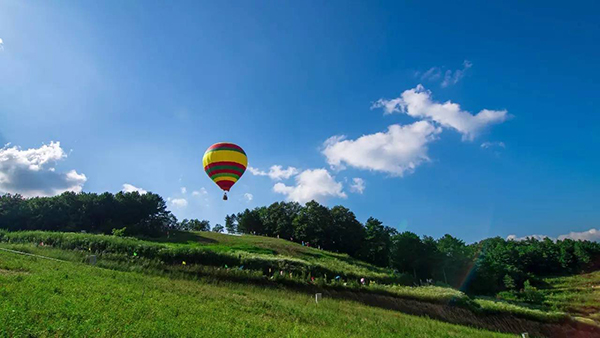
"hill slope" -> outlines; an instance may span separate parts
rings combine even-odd
[[[578,275],[565,277],[548,278],[544,280],[549,286],[541,290],[546,296],[545,304],[559,310],[568,312],[581,317],[591,319],[600,324],[600,270],[592,273]]]
[[[229,283],[214,284],[110,270],[69,262],[57,262],[0,251],[0,318],[0,336],[56,336],[60,337],[89,336],[165,337],[172,336],[243,337],[432,337],[510,337],[506,335],[444,323],[433,320],[366,306],[352,301],[325,298],[318,305],[310,295],[292,291]]]
[[[307,247],[279,239],[248,235],[236,236],[204,232],[177,232],[168,238],[141,239],[89,234],[34,231],[14,232],[0,231],[0,250],[11,249],[69,261],[60,263],[43,261],[26,264],[24,258],[13,258],[13,267],[3,263],[13,253],[0,255],[0,272],[14,283],[31,277],[30,271],[37,270],[43,271],[47,264],[73,264],[73,271],[96,271],[92,282],[82,272],[79,284],[73,286],[74,293],[70,301],[76,302],[76,294],[100,287],[99,293],[129,300],[115,309],[106,308],[102,311],[119,311],[120,306],[139,307],[140,298],[128,296],[135,284],[129,281],[136,280],[142,287],[159,280],[165,285],[172,283],[191,290],[201,299],[208,298],[198,289],[221,295],[225,302],[220,310],[234,315],[221,314],[227,321],[234,321],[244,312],[261,315],[249,309],[227,309],[231,304],[240,305],[235,295],[241,291],[249,301],[243,304],[255,308],[270,307],[268,297],[279,298],[293,297],[294,302],[279,308],[284,314],[272,313],[273,317],[286,318],[296,324],[283,327],[297,329],[299,315],[318,291],[329,300],[358,310],[348,309],[352,315],[337,309],[344,316],[350,316],[364,326],[360,320],[363,311],[380,311],[386,309],[494,331],[520,333],[526,331],[539,336],[566,336],[590,337],[599,334],[598,328],[575,321],[568,315],[489,299],[472,298],[457,290],[439,287],[410,287],[410,276],[406,276],[359,261],[345,255]],[[42,280],[31,279],[31,289],[37,283],[57,286],[55,293],[59,296],[72,291],[58,287],[70,283],[71,274],[60,275],[46,271]],[[38,310],[39,306],[49,306],[44,302],[26,297],[39,291],[32,289],[24,292],[13,286],[11,290],[26,308]],[[57,312],[59,316],[87,318],[97,324],[101,321],[82,314],[83,308],[71,308],[71,303]],[[161,300],[143,309],[157,315],[163,311]],[[162,297],[175,297],[179,289],[171,290],[167,288],[161,291]],[[340,325],[333,309],[327,326]],[[167,319],[168,314],[161,314],[160,321],[178,320],[183,314],[175,312],[174,319]],[[372,336],[360,328],[349,328],[347,332]],[[95,267],[85,266],[91,254],[97,258]],[[107,291],[110,287],[117,289],[125,288],[125,292],[119,294]],[[394,328],[389,331],[381,331],[381,336],[403,331]],[[122,334],[122,331],[104,331],[100,335]],[[52,315],[43,311],[34,318],[44,318]],[[133,323],[132,314],[125,312],[128,323]],[[194,298],[190,299],[182,296],[181,302],[195,302]],[[107,278],[112,278],[111,286],[105,285]],[[190,307],[189,311],[210,311]],[[41,293],[38,298],[45,299],[49,294]],[[137,335],[138,331],[128,331],[127,335]],[[13,323],[9,315],[4,323]],[[140,327],[156,324],[137,324]],[[364,284],[359,280],[363,277],[367,280]],[[85,283],[99,285],[86,287]],[[189,321],[199,324],[197,318]],[[70,324],[73,331],[78,325]],[[326,336],[327,330],[318,333]],[[115,330],[109,325],[105,330]],[[381,308],[377,310],[364,305]],[[221,330],[219,334],[230,334]],[[24,266],[21,273],[19,264]],[[32,268],[24,265],[32,263]]]

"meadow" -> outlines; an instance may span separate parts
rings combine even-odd
[[[596,271],[591,273],[569,276],[547,278],[543,281],[548,285],[540,290],[545,296],[544,305],[550,308],[569,313],[580,318],[592,320],[600,324],[600,271]]]
[[[407,276],[362,262],[345,255],[312,248],[280,239],[248,235],[236,236],[207,232],[176,232],[167,238],[145,239],[76,233],[44,232],[40,231],[10,232],[0,231],[0,248],[55,258],[65,262],[50,262],[30,257],[8,257],[16,254],[4,252],[0,264],[4,276],[19,282],[32,275],[30,271],[44,271],[44,265],[51,264],[54,270],[71,263],[75,269],[113,271],[116,275],[145,281],[139,285],[147,285],[149,281],[166,280],[206,288],[215,288],[214,293],[235,292],[241,288],[255,297],[265,293],[280,293],[273,298],[284,298],[290,295],[309,302],[316,292],[323,293],[329,301],[358,304],[373,311],[388,311],[423,316],[446,322],[495,331],[518,333],[527,331],[544,336],[551,332],[590,332],[595,333],[595,325],[586,325],[570,316],[565,308],[516,304],[492,298],[472,297],[452,288],[436,286],[411,286]],[[106,330],[98,332],[98,336],[142,334],[137,331],[113,332],[114,328],[107,326]],[[48,283],[63,282],[59,275],[43,277]],[[38,308],[33,300],[19,300],[29,308]],[[85,293],[84,280],[81,285],[73,287],[78,293]],[[71,309],[64,308],[57,311],[68,317],[75,314],[64,314]],[[95,266],[89,266],[91,254],[96,257]],[[381,331],[380,337],[396,333],[392,332]],[[131,300],[133,306],[138,306],[137,300]],[[319,331],[318,336],[327,336],[323,331]],[[45,318],[46,314],[39,314],[37,318]],[[73,311],[81,316],[80,308]],[[2,295],[9,295],[6,287]],[[364,284],[359,279],[368,278]],[[296,312],[288,312],[294,318]],[[182,316],[178,312],[174,320]],[[27,292],[23,297],[33,293]]]
[[[354,301],[325,298],[317,304],[311,295],[286,289],[268,288],[247,284],[223,282],[205,283],[193,280],[148,275],[136,272],[123,272],[72,262],[59,262],[0,251],[0,337],[64,337],[87,336],[167,337],[182,336],[227,337],[460,337],[512,337],[503,334],[461,326],[364,305]],[[63,253],[64,259],[70,253]]]

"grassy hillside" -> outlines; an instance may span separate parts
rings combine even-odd
[[[163,337],[178,336],[235,337],[469,337],[510,337],[502,334],[479,330],[367,306],[351,301],[325,298],[318,304],[307,294],[286,290],[223,282],[216,284],[173,278],[150,276],[134,272],[121,272],[69,262],[57,262],[0,251],[0,336],[21,337],[29,336],[56,337],[91,336]]]
[[[600,323],[600,270],[592,273],[566,277],[548,278],[544,280],[549,286],[541,290],[546,296],[545,304],[553,308],[571,313],[575,315],[590,319]]]
[[[313,327],[312,321],[302,322],[302,317],[297,318],[316,291],[323,293],[329,301],[351,307],[360,306],[340,313],[360,323],[361,328],[346,327],[348,335],[359,334],[372,335],[363,330],[362,311],[374,311],[393,310],[494,331],[518,333],[526,331],[546,336],[559,332],[566,335],[575,332],[582,337],[598,334],[595,328],[572,320],[568,314],[488,299],[472,298],[457,290],[436,286],[410,287],[410,276],[400,275],[351,258],[346,255],[329,252],[278,239],[256,236],[235,236],[206,232],[177,232],[168,238],[152,239],[140,239],[88,234],[44,232],[40,231],[10,232],[0,231],[0,247],[60,259],[68,262],[59,263],[20,257],[8,259],[13,253],[0,255],[0,265],[3,277],[19,283],[26,278],[32,278],[32,271],[44,272],[43,282],[58,285],[71,282],[72,275],[52,272],[70,264],[78,271],[93,271],[103,278],[92,282],[81,274],[82,280],[72,287],[79,292],[86,292],[85,284],[96,284],[104,291],[107,287],[104,280],[109,275],[115,289],[126,288],[125,296],[133,286],[124,285],[135,279],[143,287],[160,280],[162,284],[186,285],[174,291],[167,288],[159,292],[165,297],[182,288],[206,290],[216,294],[238,294],[239,289],[253,302],[243,302],[246,306],[262,309],[255,313],[248,309],[237,309],[238,304],[227,295],[223,295],[226,306],[219,310],[231,315],[223,315],[226,321],[238,319],[241,311],[261,317],[270,302],[261,298],[279,298],[292,297],[287,307],[278,307],[284,314],[273,313],[274,317],[286,318],[295,323],[282,326],[297,335],[310,335],[301,324]],[[178,332],[175,323],[154,328],[155,323],[135,323],[135,331],[118,331],[110,324],[99,335],[125,334],[130,335],[142,334],[141,327],[154,326],[149,332]],[[187,316],[178,312],[170,320],[165,310],[148,307],[143,310],[158,316],[160,324]],[[58,311],[59,316],[87,318],[77,306],[70,314],[72,303]],[[34,299],[26,300],[31,290],[20,296],[27,308],[38,311],[40,306],[47,306]],[[335,327],[340,319],[332,311],[326,325]],[[397,327],[386,331],[382,326],[379,336],[402,333]],[[93,267],[83,264],[91,254],[97,257],[97,264]],[[136,308],[142,300],[127,296],[129,306]],[[239,331],[240,335],[264,334],[261,328],[256,331]],[[128,329],[133,322],[132,314],[124,313]],[[20,289],[13,287],[9,293],[6,288],[2,294],[18,294]],[[46,318],[52,314],[43,312],[34,318]],[[64,288],[57,288],[57,297],[66,293]],[[195,296],[205,300],[206,296],[195,290]],[[188,318],[189,322],[198,324],[200,319]],[[228,331],[213,329],[219,334],[229,334]],[[110,298],[124,296],[109,292]],[[77,325],[69,324],[71,330],[77,330]],[[328,336],[325,329],[317,335]],[[236,309],[227,309],[230,304],[235,304]],[[363,277],[367,278],[364,285],[359,280]],[[12,322],[12,317],[6,317],[6,323]],[[477,331],[469,331],[469,335],[477,335]],[[188,298],[180,302],[195,302]],[[95,324],[101,319],[89,319]],[[31,288],[37,283],[32,279]],[[378,310],[364,305],[382,308]],[[274,332],[282,334],[278,327]],[[38,294],[43,299],[47,294]],[[214,318],[211,325],[217,325]]]
[[[280,239],[247,235],[237,236],[205,232],[175,232],[171,238],[151,239],[122,238],[104,235],[34,231],[12,232],[0,231],[0,242],[43,244],[63,249],[86,251],[104,256],[117,255],[148,259],[167,264],[179,264],[183,263],[217,267],[241,267],[269,274],[279,271],[298,276],[311,276],[330,279],[340,276],[340,280],[351,280],[355,282],[362,278],[377,282],[410,284],[410,276],[395,274],[390,270],[377,267],[354,259],[344,254],[338,254],[304,246]]]

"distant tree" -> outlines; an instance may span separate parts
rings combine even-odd
[[[179,225],[179,229],[181,230],[190,231],[210,231],[210,225],[209,221],[205,220],[191,219],[183,219]]]
[[[234,214],[230,215],[226,215],[225,218],[225,227],[228,233],[233,234],[237,233],[238,232],[237,227],[237,222],[236,215]]]
[[[222,233],[224,231],[224,227],[220,224],[216,224],[213,228],[212,230],[213,232]]]
[[[325,229],[333,225],[333,221],[330,210],[326,207],[313,200],[314,201],[307,202],[305,206],[301,208],[292,223],[293,223],[295,233],[294,236],[297,240],[307,242],[312,246],[323,246],[327,249],[329,248],[324,244],[329,244],[325,237],[326,231]]]
[[[392,247],[392,236],[396,234],[396,230],[390,227],[384,226],[382,222],[370,216],[365,225],[365,244],[362,249],[361,253],[361,257],[366,260],[366,261],[379,266],[385,267],[390,265],[390,255]]]
[[[325,239],[328,243],[325,245],[333,250],[346,253],[352,256],[356,256],[361,248],[365,243],[366,232],[364,227],[356,218],[355,214],[348,209],[342,206],[335,206],[330,210],[332,221],[331,226],[325,229]]]
[[[414,233],[406,231],[396,235],[392,238],[393,244],[391,251],[391,266],[401,272],[411,273],[417,278],[422,277],[420,270],[422,269],[421,265],[423,262],[424,246],[420,238]]]
[[[293,237],[294,233],[293,221],[294,219],[302,208],[297,202],[277,202],[272,204],[265,210],[261,216],[265,228],[265,232],[270,236],[279,236],[286,239]]]
[[[237,225],[237,231],[241,233],[250,234],[264,234],[264,226],[258,210],[251,210],[247,209],[242,212],[236,215]]]
[[[148,193],[142,195],[136,192],[130,193],[124,193],[120,192],[115,195],[108,193],[99,194],[66,192],[60,195],[52,197],[37,197],[25,199],[18,195],[7,194],[0,197],[0,228],[12,230],[29,230],[78,231],[84,230],[89,232],[110,234],[113,229],[120,229],[127,226],[127,235],[136,235],[157,236],[173,225],[174,216],[167,210],[165,201],[159,195]]]
[[[455,287],[459,286],[466,276],[469,266],[471,260],[468,248],[463,241],[456,238],[447,234],[437,240],[437,248],[440,254],[440,258],[439,267],[441,271],[438,271],[438,279],[442,280],[446,283]]]

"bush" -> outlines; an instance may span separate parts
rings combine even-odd
[[[529,280],[526,280],[524,284],[524,288],[522,292],[522,296],[523,300],[530,303],[541,304],[545,299],[545,295],[541,292],[535,287],[531,285]]]
[[[126,232],[127,227],[122,227],[124,228],[118,229],[113,228],[112,231],[112,235],[116,237],[124,237]]]

